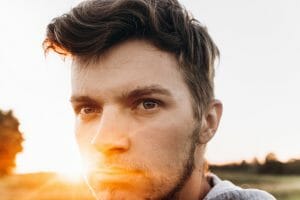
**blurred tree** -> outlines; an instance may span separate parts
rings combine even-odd
[[[249,167],[249,165],[246,160],[241,160],[243,161],[239,164],[239,168],[242,170],[247,170]]]
[[[271,174],[283,174],[284,172],[284,167],[283,163],[282,163],[278,160],[276,155],[273,153],[269,153],[268,155],[267,153],[264,164],[260,166],[258,172],[262,173]]]
[[[19,122],[15,116],[14,116],[12,111],[4,112],[0,110],[0,176],[12,173],[12,171],[15,167],[15,160],[17,153],[21,152],[23,150],[22,145],[23,140],[22,134],[19,130]]]
[[[266,163],[270,162],[274,162],[278,161],[276,154],[271,152],[272,153],[268,153],[266,156],[265,161]]]
[[[284,173],[287,174],[300,174],[300,159],[293,159],[289,160],[286,164],[285,162],[284,169]]]
[[[251,160],[250,164],[252,168],[253,168],[256,172],[261,164],[260,163],[260,162],[257,157],[255,157]]]

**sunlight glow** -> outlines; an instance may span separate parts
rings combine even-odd
[[[83,177],[82,170],[74,169],[70,169],[72,170],[58,172],[59,177],[63,179],[63,181],[65,181],[73,183],[77,183],[83,180]]]

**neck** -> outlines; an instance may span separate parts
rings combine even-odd
[[[190,200],[202,200],[207,194],[210,191],[211,187],[208,180],[206,176],[206,164],[204,158],[205,146],[207,145],[201,145],[196,148],[196,149],[194,153],[194,165],[195,163],[194,169],[191,175],[181,190],[178,195],[178,199],[181,200],[189,199]]]
[[[195,169],[190,177],[180,192],[178,196],[179,198],[177,199],[181,200],[183,199],[196,200],[202,200],[207,194],[211,188],[206,177],[205,176],[203,171],[198,169],[199,170]]]

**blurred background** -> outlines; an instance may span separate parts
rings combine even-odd
[[[294,0],[251,0],[229,0],[225,1],[209,0],[181,0],[180,2],[207,28],[221,52],[220,62],[216,68],[216,97],[223,102],[224,112],[218,132],[208,146],[206,157],[212,166],[211,170],[224,178],[228,178],[245,187],[257,187],[268,190],[280,199],[300,199],[300,155],[300,127],[298,122],[300,110],[300,56],[300,1]],[[84,185],[80,181],[80,165],[73,133],[73,115],[69,100],[70,91],[69,68],[70,61],[63,62],[60,57],[51,53],[45,58],[42,47],[46,27],[53,17],[63,14],[81,1],[69,0],[60,1],[13,0],[1,2],[0,13],[0,160],[0,174],[14,173],[17,175],[0,178],[0,196],[6,199],[19,199],[15,192],[17,184],[23,183],[24,188],[19,189],[20,195],[32,191],[28,199],[66,199],[70,198],[87,199],[91,198]],[[11,138],[13,138],[11,154],[4,154]],[[66,186],[64,196],[56,189]],[[74,191],[75,184],[82,189]],[[7,158],[12,158],[13,162],[6,162]]]

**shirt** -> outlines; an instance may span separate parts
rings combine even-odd
[[[231,182],[226,180],[222,180],[215,175],[213,174],[209,174],[208,177],[212,179],[211,180],[212,187],[208,194],[207,194],[203,200],[276,200],[272,195],[264,191],[256,189],[243,189],[235,185]]]

